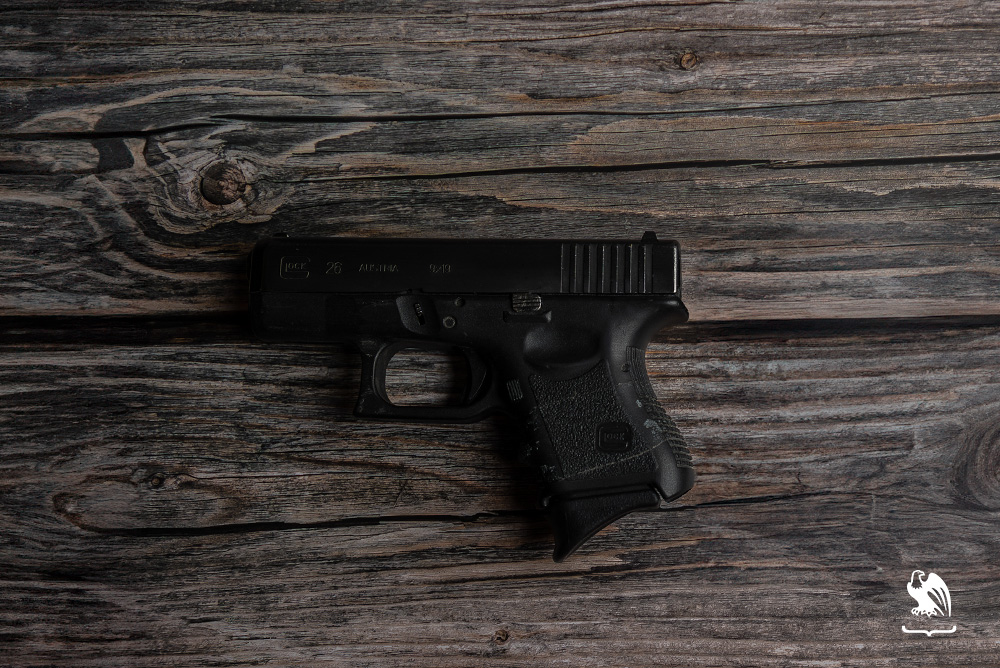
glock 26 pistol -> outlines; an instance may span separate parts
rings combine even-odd
[[[523,459],[540,467],[543,489],[542,502],[555,531],[554,560],[561,561],[608,524],[632,511],[658,508],[689,490],[694,480],[690,454],[679,431],[658,402],[645,372],[645,348],[659,328],[687,321],[688,313],[680,298],[680,246],[648,232],[637,242],[602,240],[455,240],[274,237],[257,243],[250,260],[250,314],[255,335],[272,342],[341,342],[355,345],[362,359],[361,389],[354,413],[360,417],[431,422],[471,422],[498,411],[511,415],[525,427]],[[468,382],[463,400],[454,406],[393,405],[386,392],[386,370],[396,352],[412,348],[454,353],[467,362]]]

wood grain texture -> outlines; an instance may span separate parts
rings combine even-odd
[[[301,7],[282,13],[249,14],[219,6],[147,6],[142,12],[43,11],[29,5],[7,12],[6,86],[1,87],[0,190],[2,312],[28,314],[170,314],[242,309],[239,268],[252,241],[278,230],[306,233],[423,236],[634,236],[649,228],[684,242],[695,318],[866,317],[874,308],[890,316],[997,314],[995,236],[998,81],[991,75],[998,48],[990,34],[995,8],[981,3],[943,10],[933,3],[826,5],[821,17],[806,2],[577,5],[572,7],[425,7],[415,19],[405,7]],[[202,180],[220,162],[244,174],[238,199],[220,206],[205,199]]]
[[[1000,5],[991,3],[690,0],[586,2],[255,3],[232,0],[91,3],[14,0],[0,10],[0,596],[0,664],[15,666],[840,666],[996,666],[1000,479],[1000,331],[998,235]],[[246,253],[258,239],[276,233],[385,237],[638,237],[645,229],[681,241],[690,325],[659,333],[646,356],[654,389],[692,445],[699,483],[665,512],[624,517],[566,563],[552,564],[550,531],[537,505],[534,472],[515,463],[519,427],[499,417],[474,425],[379,424],[352,417],[359,360],[344,348],[254,344],[244,326]],[[900,633],[913,619],[905,584],[917,568],[939,572],[951,588],[958,634],[930,639]],[[403,401],[439,401],[452,379],[440,359],[407,356],[394,367],[392,390]]]
[[[8,333],[4,354],[5,419],[0,425],[6,446],[0,486],[4,535],[10,548],[2,584],[9,594],[2,616],[24,665],[44,665],[70,653],[76,665],[105,665],[109,655],[130,665],[160,665],[159,652],[179,653],[185,665],[237,665],[262,661],[340,665],[387,661],[418,665],[462,665],[488,659],[501,665],[633,665],[638,657],[661,664],[779,666],[849,655],[858,665],[990,664],[995,652],[996,514],[1000,504],[996,411],[1000,401],[1000,330],[995,322],[874,322],[807,324],[687,326],[657,340],[647,356],[654,388],[691,440],[699,471],[699,485],[668,512],[634,515],[619,522],[565,564],[551,564],[549,533],[535,505],[531,476],[509,459],[517,433],[498,421],[466,426],[372,425],[349,416],[354,359],[336,351],[249,346],[227,325],[199,337],[183,326],[145,332],[140,346],[132,330],[106,330],[107,343],[34,343],[30,326]],[[899,633],[912,604],[903,587],[910,571],[930,561],[946,564],[962,640],[927,645]],[[401,377],[419,385],[424,368],[414,359]]]

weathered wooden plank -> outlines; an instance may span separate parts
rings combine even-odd
[[[169,160],[174,168],[183,168],[194,152],[225,150],[288,172],[303,171],[335,180],[388,177],[458,177],[476,173],[590,171],[695,166],[709,167],[755,163],[769,167],[904,163],[942,163],[995,158],[1000,117],[994,115],[891,123],[862,120],[839,121],[781,116],[694,115],[677,119],[635,114],[626,119],[598,114],[535,114],[478,118],[352,120],[343,117],[278,119],[286,100],[271,106],[272,122],[266,115],[228,119],[200,105],[172,110],[174,118],[163,118],[164,110],[138,104],[122,118],[110,110],[100,117],[84,106],[24,123],[7,136],[5,170],[20,173],[95,173],[157,165]],[[214,92],[218,107],[228,104],[228,90]],[[871,104],[867,113],[877,115],[882,105]],[[175,90],[169,93],[183,98],[185,91]]]
[[[350,413],[356,393],[358,360],[352,355],[324,348],[200,343],[189,333],[169,344],[134,347],[61,344],[50,350],[27,343],[30,328],[13,334],[2,364],[6,408],[5,465],[56,457],[64,473],[81,466],[80,489],[73,493],[66,477],[59,477],[60,491],[95,501],[93,528],[142,527],[136,518],[177,494],[193,493],[189,522],[182,508],[166,513],[179,526],[212,525],[198,499],[243,499],[220,515],[227,523],[272,520],[278,509],[264,492],[239,492],[249,479],[289,500],[287,521],[302,522],[394,514],[524,510],[531,500],[506,505],[533,482],[507,459],[517,437],[513,425],[500,421],[469,425],[388,424],[355,419]],[[804,494],[833,489],[873,492],[892,484],[923,486],[940,503],[948,502],[948,485],[929,477],[912,478],[911,458],[923,448],[913,439],[932,438],[926,456],[955,458],[959,441],[936,440],[922,430],[954,430],[954,416],[970,417],[992,404],[997,376],[997,336],[989,326],[956,326],[938,330],[906,320],[883,331],[863,323],[835,321],[813,325],[689,326],[664,331],[651,347],[647,363],[660,398],[697,445],[703,481],[685,499],[708,502],[727,498],[734,484],[742,496]],[[440,358],[404,357],[393,382],[402,396],[426,398],[428,373],[440,378]],[[761,475],[797,481],[790,487],[774,488]],[[284,493],[307,484],[314,494],[301,499]],[[53,480],[49,472],[39,470],[38,480]],[[343,499],[331,511],[329,495]],[[98,461],[103,475],[87,472]],[[388,480],[395,480],[391,490],[378,492]],[[520,480],[509,499],[510,479]],[[756,471],[766,461],[771,472]],[[754,444],[767,441],[766,453]],[[315,478],[298,476],[306,468]]]
[[[844,659],[858,666],[963,664],[990,667],[995,655],[999,487],[996,408],[1000,399],[1000,331],[994,321],[775,323],[687,326],[657,340],[647,358],[656,391],[692,442],[700,482],[670,512],[630,516],[562,565],[550,563],[548,531],[532,504],[531,479],[508,459],[516,434],[501,421],[459,427],[367,424],[347,416],[354,380],[350,356],[321,349],[247,346],[222,322],[195,332],[189,326],[124,321],[100,331],[44,332],[28,320],[6,331],[0,371],[4,400],[0,421],[0,525],[4,539],[0,625],[16,665],[54,664],[71,654],[76,665],[200,665],[282,662],[339,665],[466,665],[473,663],[560,665],[807,665]],[[903,586],[914,568],[938,571],[951,585],[958,635],[927,643],[899,632],[913,604]],[[410,357],[398,380],[415,397],[427,367]]]
[[[656,547],[627,554],[611,549],[556,566],[507,547],[519,540],[517,529],[504,522],[427,524],[420,532],[403,523],[345,529],[245,533],[193,538],[157,537],[87,541],[71,536],[48,539],[51,549],[4,571],[4,620],[15,665],[59,665],[70,655],[74,665],[192,666],[273,663],[324,665],[544,665],[626,666],[647,662],[668,666],[804,666],[847,661],[856,666],[935,665],[993,666],[997,625],[990,602],[997,594],[995,561],[969,568],[934,566],[952,586],[956,635],[943,642],[902,635],[900,625],[913,623],[904,586],[912,569],[928,566],[926,539],[947,538],[960,531],[976,538],[958,545],[946,541],[933,555],[960,565],[970,561],[960,548],[996,554],[992,521],[949,513],[950,530],[907,536],[906,523],[936,516],[935,509],[912,501],[890,502],[838,498],[770,502],[757,507],[698,509],[657,534]],[[626,520],[620,532],[651,532],[642,523]],[[500,550],[487,557],[480,546],[484,535]],[[845,541],[843,527],[854,525],[853,536]]]
[[[346,182],[328,180],[320,168],[300,167],[287,174],[235,152],[235,163],[255,178],[243,198],[222,207],[206,201],[199,188],[200,175],[219,158],[209,150],[196,149],[180,162],[130,168],[103,175],[0,177],[0,229],[3,233],[0,307],[6,314],[166,314],[240,310],[245,304],[244,259],[255,241],[276,232],[325,235],[602,238],[638,237],[645,229],[682,241],[687,302],[695,319],[821,317],[865,317],[875,308],[888,316],[997,314],[996,166],[988,162],[918,165],[886,165],[773,170],[747,165],[706,170],[694,168],[584,174],[510,174],[410,181]]]
[[[746,88],[748,73],[756,86],[809,88],[894,82],[948,82],[963,75],[974,81],[993,77],[995,70],[987,54],[995,54],[996,8],[986,2],[943,5],[930,0],[900,3],[825,3],[821,17],[812,2],[800,1],[770,3],[620,3],[538,8],[492,3],[458,9],[449,4],[354,4],[341,7],[308,5],[307,14],[253,13],[199,3],[180,8],[154,4],[134,13],[117,9],[99,12],[90,7],[56,13],[37,3],[22,5],[28,12],[9,12],[11,48],[3,64],[21,77],[101,76],[150,69],[219,67],[219,49],[225,49],[227,64],[249,69],[272,69],[277,62],[314,71],[364,74],[388,71],[419,84],[441,86],[440,68],[450,68],[464,89],[492,88],[520,70],[539,83],[523,92],[544,97],[576,97],[583,91],[598,95],[636,88],[634,80],[641,77],[644,90],[662,86],[690,88],[693,81],[706,87]],[[693,51],[699,55],[698,75],[667,84],[681,70],[682,55]],[[627,67],[634,83],[626,84],[623,75],[601,76],[610,67]],[[560,76],[551,76],[551,64],[559,65]]]

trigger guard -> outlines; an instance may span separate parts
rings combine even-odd
[[[471,348],[433,341],[418,341],[402,340],[389,342],[374,340],[367,340],[359,343],[358,347],[362,357],[361,389],[353,412],[358,417],[425,422],[472,422],[498,411],[502,407],[489,365]],[[455,406],[423,406],[415,405],[399,406],[390,402],[386,389],[386,374],[392,358],[403,349],[414,349],[452,353],[459,352],[465,361],[468,373],[468,381],[462,404]]]

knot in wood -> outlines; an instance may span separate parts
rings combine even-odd
[[[493,635],[492,639],[492,643],[496,645],[501,645],[505,643],[509,640],[509,634],[508,630],[504,629],[498,629]]]
[[[239,165],[232,161],[223,161],[214,163],[207,168],[202,175],[201,184],[201,193],[206,200],[216,205],[227,205],[239,200],[246,192],[248,186],[245,175]]]
[[[699,59],[695,53],[692,52],[688,52],[681,55],[678,62],[680,67],[685,70],[690,70],[697,66]]]
[[[1000,453],[1000,421],[994,417],[992,407],[990,415],[984,416],[973,424],[964,432],[960,448],[956,456],[953,472],[953,482],[960,501],[963,506],[992,511],[1000,510]]]

